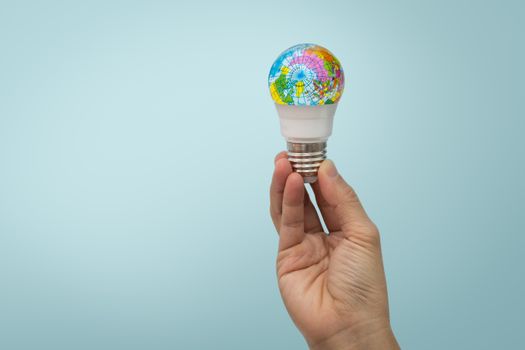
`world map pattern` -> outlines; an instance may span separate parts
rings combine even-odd
[[[304,106],[312,106],[336,103],[341,96],[344,88],[344,72],[338,59],[329,51],[325,48],[314,44],[298,44],[286,50],[279,56],[271,67],[268,79],[270,93],[274,101],[278,104]]]

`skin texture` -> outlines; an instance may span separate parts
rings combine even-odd
[[[324,161],[319,170],[317,181],[312,187],[329,234],[323,231],[319,217],[304,187],[302,177],[293,171],[284,151],[275,157],[275,168],[270,189],[270,213],[279,237],[277,264],[278,283],[283,301],[293,321],[302,333],[311,349],[399,349],[390,326],[386,283],[382,260],[379,232],[364,210],[354,190],[343,180],[330,160]]]

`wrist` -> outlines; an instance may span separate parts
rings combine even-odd
[[[363,349],[370,350],[396,350],[400,349],[389,323],[381,324],[377,324],[370,322],[372,323],[365,324],[342,330],[327,338],[316,342],[308,342],[310,350],[359,350]]]

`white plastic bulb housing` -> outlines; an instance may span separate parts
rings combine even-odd
[[[326,157],[326,143],[332,132],[334,115],[344,88],[344,74],[340,63],[330,51],[318,45],[312,44],[298,44],[284,51],[275,61],[270,70],[268,81],[270,92],[276,106],[280,121],[281,133],[287,141],[288,157],[294,170],[302,175],[305,182],[312,183],[317,180],[317,172],[321,163]]]

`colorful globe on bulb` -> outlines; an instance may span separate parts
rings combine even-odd
[[[333,104],[340,100],[344,87],[344,72],[338,59],[329,51],[325,48],[314,44],[298,44],[284,51],[275,61],[270,70],[268,81],[271,95],[276,104],[302,106],[313,106]]]

